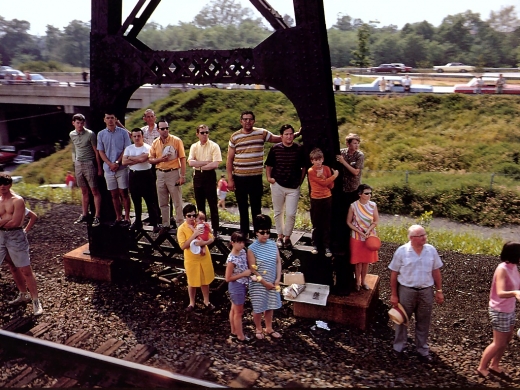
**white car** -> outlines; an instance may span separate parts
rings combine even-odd
[[[54,85],[59,85],[59,81],[52,79],[48,79],[43,76],[44,75],[34,73],[30,73],[30,81],[33,83],[40,85],[49,85],[47,86]]]
[[[473,72],[476,68],[473,66],[466,65],[462,63],[458,62],[453,62],[442,66],[434,66],[433,69],[434,70],[438,73],[449,72],[461,72],[459,73]]]
[[[356,84],[351,87],[352,92],[380,92],[379,86],[381,81],[384,77],[379,77],[370,84]],[[404,87],[402,83],[403,77],[399,76],[385,76],[384,78],[387,84],[390,83],[391,85],[390,92],[404,92]],[[413,79],[410,92],[415,93],[424,93],[433,92],[433,86],[430,85],[414,84]]]

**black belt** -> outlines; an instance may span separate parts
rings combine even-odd
[[[12,231],[21,230],[24,228],[20,227],[16,227],[14,228],[0,228],[0,231]]]
[[[432,286],[428,286],[430,287],[407,287],[409,288],[414,290],[419,291],[430,288],[432,288]],[[408,286],[404,286],[406,287]]]
[[[159,171],[167,173],[165,172],[169,172],[177,170],[179,168],[173,169],[174,168],[170,169],[163,169],[157,168]]]
[[[139,173],[150,172],[151,170],[152,169],[140,170],[131,170],[130,168],[130,172],[133,173]]]

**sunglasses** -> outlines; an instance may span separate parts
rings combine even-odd
[[[373,193],[371,192],[363,192],[364,195],[370,195]]]
[[[199,135],[200,134],[204,135],[209,134],[209,131],[199,131]]]
[[[266,230],[258,230],[257,233],[261,235],[265,235],[270,234],[270,231]]]
[[[196,216],[196,214],[186,214],[186,217],[189,218],[195,218]]]
[[[167,130],[170,128],[168,127],[159,127],[159,130]]]

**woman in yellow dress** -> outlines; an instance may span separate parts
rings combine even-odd
[[[210,244],[214,241],[213,235],[209,233],[209,239],[205,241],[198,238],[203,232],[203,229],[197,228],[196,224],[197,208],[192,204],[187,204],[183,209],[183,214],[185,221],[179,226],[177,236],[179,245],[184,252],[184,265],[187,276],[188,290],[190,303],[186,310],[187,312],[191,312],[195,309],[196,289],[200,287],[203,295],[204,303],[207,311],[212,311],[216,308],[209,302],[209,285],[214,279],[214,271],[210,251],[206,248],[203,254],[196,254],[190,250],[190,246],[194,240],[194,246],[206,246]]]

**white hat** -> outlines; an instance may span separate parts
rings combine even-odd
[[[389,310],[388,314],[391,320],[395,323],[399,325],[403,325],[408,326],[408,322],[409,320],[405,310],[404,309],[403,307],[399,302],[398,305],[393,307]]]
[[[195,245],[196,240],[193,240],[190,244],[190,249],[193,254],[199,254],[201,250],[201,247],[197,245]]]

